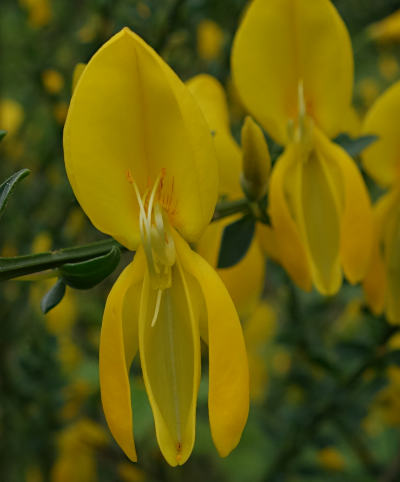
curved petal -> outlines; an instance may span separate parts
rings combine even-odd
[[[364,134],[370,134],[378,136],[378,140],[365,149],[362,154],[362,159],[363,165],[371,177],[377,182],[383,186],[388,186],[399,180],[400,172],[400,140],[398,130],[398,126],[400,122],[400,82],[397,82],[382,95],[377,100],[367,114],[362,129]]]
[[[235,265],[229,268],[219,269],[217,271],[225,285],[231,297],[240,316],[244,318],[252,311],[260,298],[264,283],[266,266],[264,257],[261,251],[257,238],[254,238],[244,258]],[[220,221],[214,222],[209,225],[196,245],[196,251],[210,264],[215,268],[217,267],[219,251],[224,228],[238,218],[237,216],[230,216]]]
[[[399,200],[399,195],[397,191],[391,191],[382,197],[375,205],[373,210],[374,218],[374,240],[371,259],[367,273],[363,281],[363,288],[367,303],[373,312],[377,315],[382,313],[385,307],[387,290],[387,276],[385,263],[382,250],[383,245],[385,228],[390,224],[388,221],[393,208]]]
[[[400,233],[400,213],[399,192],[396,192],[392,199],[392,202],[386,217],[383,229],[383,238],[384,256],[387,280],[387,290],[386,295],[387,309],[386,311],[388,320],[395,324],[400,324],[400,251],[399,247]]]
[[[232,68],[235,82],[243,102],[248,109],[274,139],[281,144],[288,143],[287,126],[289,120],[298,118],[298,99],[299,81],[303,82],[306,107],[307,111],[321,128],[331,137],[339,133],[342,121],[342,113],[348,109],[351,100],[353,79],[353,63],[350,39],[345,26],[337,11],[329,0],[254,0],[250,5],[236,34],[232,54]]]
[[[342,266],[347,279],[352,283],[358,282],[365,276],[371,256],[373,239],[373,221],[372,210],[368,192],[361,175],[355,163],[341,147],[331,142],[320,132],[316,129],[315,138],[318,148],[329,165],[336,165],[341,175],[344,205],[341,217],[341,233],[340,250]]]
[[[337,194],[329,172],[329,165],[316,148],[310,154],[308,158],[301,162],[299,185],[299,194],[295,196],[293,209],[297,214],[297,221],[303,236],[305,246],[308,253],[313,279],[317,289],[323,294],[328,295],[334,294],[339,290],[342,280],[339,251],[340,241],[340,214]]]
[[[139,331],[140,354],[144,380],[154,417],[157,439],[162,453],[169,464],[174,466],[183,464],[189,457],[193,447],[195,436],[196,401],[200,377],[200,337],[191,299],[192,293],[189,293],[184,271],[180,265],[178,252],[177,263],[172,269],[172,286],[163,291],[157,319],[152,327],[152,321],[155,311],[157,291],[150,287],[148,273],[146,273],[143,287],[140,312]]]
[[[276,262],[279,262],[279,251],[276,238],[275,233],[271,226],[265,225],[266,224],[257,223],[256,230],[256,234],[258,242],[264,253],[271,259]]]
[[[194,77],[187,82],[187,86],[192,93],[199,104],[210,128],[213,134],[214,142],[219,168],[219,194],[228,196],[231,198],[241,197],[242,193],[240,185],[241,161],[241,153],[239,147],[231,134],[228,107],[225,93],[221,84],[212,76],[206,74],[202,74]]]
[[[209,373],[209,414],[212,438],[220,456],[226,456],[238,444],[247,419],[249,406],[249,377],[246,351],[241,326],[233,303],[225,287],[215,271],[201,256],[191,250],[182,238],[175,236],[175,243],[184,269],[197,279],[204,297],[208,319]]]
[[[172,223],[189,240],[195,239],[209,222],[213,212],[217,195],[218,175],[211,135],[199,108],[186,87],[158,55],[142,39],[126,28],[109,40],[92,58],[82,73],[73,95],[64,132],[64,148],[67,173],[78,200],[95,226],[100,230],[111,235],[132,250],[139,242],[138,205],[133,189],[127,179],[128,170],[137,184],[142,195],[153,185],[159,175],[163,175],[159,198]]]
[[[145,262],[143,251],[139,250],[136,254],[133,262],[124,270],[115,283],[108,297],[103,317],[100,342],[99,362],[101,395],[104,413],[110,429],[116,441],[131,460],[136,461],[136,454],[133,436],[132,411],[131,404],[131,394],[129,382],[129,368],[138,346],[138,326],[139,302],[141,287],[141,280],[143,279]]]
[[[270,182],[269,201],[269,210],[278,250],[278,257],[283,266],[295,282],[305,291],[310,291],[312,286],[311,274],[305,247],[292,213],[289,209],[288,199],[285,190],[285,181],[287,181],[289,171],[293,169],[296,163],[295,147],[291,144],[278,160],[272,171]]]

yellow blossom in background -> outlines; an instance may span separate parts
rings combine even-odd
[[[88,419],[82,419],[77,422],[68,426],[60,433],[58,443],[58,456],[51,472],[50,478],[51,482],[94,482],[98,480],[95,456],[97,449],[106,445],[108,441],[107,435],[102,427],[96,423]]]
[[[268,348],[268,344],[275,334],[276,326],[276,314],[267,302],[261,301],[252,314],[244,323],[244,333],[248,355],[250,378],[250,395],[252,400],[256,402],[260,402],[264,399],[267,387],[268,377],[268,372],[266,362],[266,352]]]
[[[64,226],[64,231],[66,236],[72,238],[72,239],[77,238],[84,228],[86,223],[86,219],[84,213],[80,207],[73,207],[69,213]]]
[[[385,54],[379,55],[378,64],[379,70],[382,77],[386,80],[390,82],[396,79],[400,72],[400,68],[398,59],[393,55]]]
[[[392,41],[400,41],[400,9],[380,21],[373,24],[368,27],[368,32],[371,37],[375,40],[383,42]]]
[[[63,77],[57,70],[51,69],[46,69],[41,74],[43,86],[48,93],[53,94],[59,93],[62,89],[64,85],[64,81]]]
[[[342,148],[330,140],[348,128],[344,119],[350,115],[353,79],[353,60],[349,34],[337,11],[329,0],[269,0],[254,0],[250,5],[235,36],[232,54],[233,78],[243,102],[249,111],[275,141],[285,147],[284,153],[278,159],[272,171],[269,192],[269,212],[279,251],[279,259],[294,281],[305,290],[310,290],[313,285],[324,295],[333,295],[341,288],[343,275],[352,283],[357,283],[364,277],[370,258],[372,242],[372,215],[368,193],[356,164]]]
[[[140,17],[144,19],[148,19],[151,15],[151,11],[149,7],[145,2],[141,1],[139,1],[136,6],[136,9]]]
[[[22,123],[24,119],[24,111],[21,105],[16,101],[12,99],[4,98],[0,100],[0,128],[6,130],[7,134],[6,139],[16,134]]]
[[[83,43],[88,43],[93,41],[100,30],[102,21],[99,15],[95,14],[91,14],[83,26],[81,27],[77,33],[79,40]]]
[[[291,367],[292,362],[292,358],[290,353],[285,348],[281,347],[276,347],[272,356],[271,364],[273,369],[275,373],[281,376],[285,376],[289,371]]]
[[[43,482],[44,478],[42,472],[39,467],[35,466],[29,467],[26,473],[25,478],[25,482]]]
[[[369,108],[378,97],[380,93],[380,87],[376,79],[371,77],[366,77],[359,81],[357,85],[357,90],[365,108]]]
[[[46,252],[51,250],[52,243],[52,239],[50,235],[47,231],[45,231],[36,235],[32,243],[31,250],[32,253],[39,253]]]
[[[366,116],[362,132],[378,136],[378,140],[366,149],[362,155],[363,166],[371,177],[381,186],[389,188],[388,192],[378,200],[374,208],[375,224],[375,241],[373,255],[368,273],[363,285],[367,301],[373,312],[377,314],[385,312],[389,322],[400,324],[400,188],[400,161],[398,153],[400,152],[400,142],[398,132],[398,127],[400,120],[400,82],[397,82],[384,93],[376,102]]]
[[[126,462],[122,462],[117,465],[117,472],[122,482],[146,482],[146,475],[142,470],[135,466]]]
[[[53,113],[56,120],[62,126],[65,122],[68,110],[68,105],[66,102],[62,101],[63,102],[58,102],[54,105],[53,109]]]
[[[342,455],[339,450],[334,447],[326,447],[322,449],[317,453],[317,458],[321,466],[325,469],[331,471],[343,471],[345,468],[345,461]]]
[[[197,30],[197,50],[200,58],[207,61],[215,60],[220,56],[223,45],[224,35],[220,26],[213,20],[206,19],[201,21],[198,25]]]
[[[51,0],[19,0],[20,5],[27,10],[28,14],[28,21],[31,27],[36,28],[41,28],[49,24],[52,18]]]
[[[157,438],[162,454],[170,465],[184,464],[194,445],[196,405],[200,374],[200,335],[209,346],[209,414],[212,438],[221,456],[227,455],[239,442],[248,414],[248,369],[243,336],[237,314],[228,292],[215,272],[187,243],[197,241],[211,219],[217,198],[218,178],[211,134],[198,106],[185,86],[159,56],[137,35],[126,28],[113,37],[93,56],[80,77],[73,94],[64,132],[64,149],[67,174],[80,204],[94,225],[103,232],[112,236],[130,250],[137,250],[134,259],[121,274],[109,294],[104,312],[100,343],[100,386],[104,412],[113,436],[131,460],[136,460],[132,421],[129,368],[135,355],[139,349],[144,382],[153,413]],[[229,336],[229,348],[225,343]]]

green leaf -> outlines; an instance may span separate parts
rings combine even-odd
[[[118,265],[120,260],[120,250],[114,246],[110,251],[103,255],[92,259],[76,263],[69,263],[65,264],[59,268],[59,272],[66,284],[77,289],[88,289],[93,287],[98,284],[111,274]]]
[[[374,135],[367,135],[354,139],[346,134],[340,134],[334,141],[341,146],[352,158],[360,154],[361,152],[378,139],[378,137]]]
[[[63,298],[66,290],[66,286],[63,280],[59,279],[56,283],[46,294],[42,299],[40,305],[42,312],[45,314],[58,305]]]
[[[4,138],[7,133],[7,131],[2,129],[0,129],[0,141]]]
[[[222,237],[218,260],[218,268],[228,268],[238,263],[246,254],[253,238],[255,230],[255,220],[250,216],[244,216],[244,217],[225,227]]]
[[[22,169],[14,174],[10,177],[4,182],[0,186],[0,216],[1,216],[7,204],[10,195],[17,184],[20,181],[32,172],[28,169]]]

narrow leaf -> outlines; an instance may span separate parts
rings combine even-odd
[[[65,283],[70,286],[77,289],[88,289],[93,287],[98,284],[111,274],[118,265],[120,258],[120,250],[114,246],[109,252],[101,256],[88,260],[76,263],[69,263],[65,264],[58,269],[59,273],[62,277]]]
[[[4,138],[7,133],[7,131],[2,129],[0,129],[0,141]]]
[[[30,169],[22,169],[14,174],[4,182],[0,186],[0,216],[1,216],[7,204],[9,198],[17,183],[30,174]]]
[[[378,139],[378,137],[374,135],[367,135],[354,139],[350,137],[346,134],[340,134],[334,141],[341,146],[352,158],[360,154],[361,152]]]
[[[55,285],[50,289],[42,299],[40,305],[42,312],[45,314],[58,305],[63,298],[66,290],[66,286],[63,280],[59,279]]]
[[[245,216],[225,227],[222,237],[218,260],[218,268],[228,268],[238,263],[245,255],[250,245],[254,235],[255,229],[255,220],[250,216]]]

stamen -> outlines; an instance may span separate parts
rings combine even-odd
[[[155,325],[159,314],[162,296],[163,291],[162,289],[158,289],[157,294],[155,309],[151,324],[151,327],[154,327]]]

